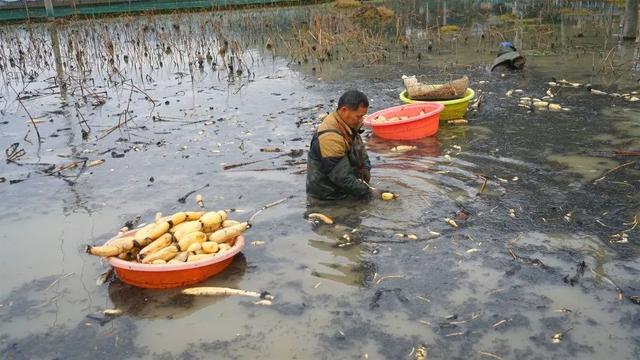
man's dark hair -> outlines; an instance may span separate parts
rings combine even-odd
[[[339,98],[338,105],[338,109],[345,106],[350,110],[355,111],[361,106],[368,107],[369,103],[366,95],[358,90],[348,90]]]

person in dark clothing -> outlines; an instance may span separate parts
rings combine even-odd
[[[308,155],[307,168],[306,190],[308,195],[314,198],[324,200],[331,200],[351,198],[358,199],[365,199],[378,191],[369,186],[371,165],[360,134],[364,130],[360,130],[369,105],[366,95],[356,90],[349,90],[339,98],[337,110],[325,117],[312,138]]]

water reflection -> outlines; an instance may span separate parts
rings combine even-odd
[[[313,276],[342,283],[348,285],[363,286],[375,274],[375,266],[363,258],[363,254],[368,250],[366,245],[362,244],[363,238],[362,220],[371,206],[368,201],[322,201],[308,197],[307,202],[307,210],[305,217],[310,213],[321,213],[330,216],[335,224],[327,224],[320,222],[311,223],[313,232],[321,236],[322,240],[309,240],[308,242],[311,247],[329,254],[331,261],[319,261],[317,268],[313,270]]]
[[[413,170],[419,172],[428,172],[432,170],[436,163],[436,158],[442,155],[438,138],[434,136],[412,141],[391,141],[372,136],[366,142],[374,167],[374,174],[381,169],[388,169]],[[376,181],[375,177],[372,181]]]
[[[440,145],[436,136],[433,136],[421,139],[409,141],[401,140],[390,140],[384,139],[374,136],[370,136],[366,141],[367,149],[372,152],[378,154],[391,155],[403,153],[404,152],[393,152],[393,147],[400,145],[413,146],[416,147],[405,154],[420,157],[436,157],[440,156]]]
[[[173,319],[185,317],[200,309],[213,305],[225,297],[189,296],[180,294],[181,288],[163,290],[143,289],[131,286],[120,281],[116,280],[109,284],[108,294],[115,307],[121,310],[129,316],[144,318],[169,318]],[[197,285],[198,286],[209,286],[237,288],[246,270],[247,264],[245,256],[241,253],[236,256],[229,267],[217,275]]]

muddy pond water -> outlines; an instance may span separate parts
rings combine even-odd
[[[536,21],[514,20],[488,10],[478,15],[461,5],[447,9],[461,30],[439,34],[435,23],[443,2],[415,2],[388,3],[398,17],[370,25],[349,21],[352,10],[337,10],[330,5],[84,20],[55,24],[6,25],[0,28],[3,85],[0,94],[0,149],[18,142],[25,155],[0,164],[0,241],[2,248],[0,291],[0,354],[7,359],[217,358],[413,359],[422,346],[429,358],[578,359],[637,359],[640,355],[640,307],[631,300],[640,295],[637,218],[640,214],[640,174],[637,157],[615,157],[615,150],[640,150],[640,102],[590,92],[586,84],[609,94],[637,92],[640,75],[631,72],[634,44],[618,44],[611,27],[619,10],[606,6],[575,14],[559,13]],[[437,136],[415,141],[390,141],[363,134],[373,165],[373,185],[400,194],[395,201],[313,203],[305,195],[306,150],[315,126],[347,88],[359,88],[371,98],[370,112],[399,104],[403,73],[444,80],[465,73],[481,99],[478,108],[469,108],[466,127],[442,123]],[[230,218],[242,221],[266,204],[286,197],[286,202],[262,212],[246,234],[247,246],[226,271],[199,284],[269,292],[275,296],[272,306],[261,306],[244,297],[188,297],[175,290],[142,290],[113,279],[97,287],[96,278],[108,268],[104,261],[84,253],[86,244],[102,244],[129,220],[152,221],[155,214],[197,209],[195,193],[203,194],[208,209],[235,209]],[[525,70],[513,73],[487,72],[501,38],[514,39],[528,59]],[[359,45],[329,34],[324,56],[311,57],[300,41],[305,28],[315,35],[326,25],[352,32]],[[521,97],[545,97],[568,109],[556,112],[518,105]],[[313,224],[304,217],[311,211],[331,215],[336,225]],[[391,151],[397,145],[416,146],[406,153]],[[119,316],[104,316],[103,309],[122,309]],[[195,189],[183,204],[177,200]],[[457,218],[457,228],[444,221]]]

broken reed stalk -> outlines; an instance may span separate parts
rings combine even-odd
[[[400,278],[404,279],[405,277],[405,275],[401,274],[397,275],[389,275],[380,277],[376,282],[377,286],[378,285],[384,280],[387,279],[396,278]]]
[[[502,360],[502,358],[492,353],[482,351],[478,351],[479,354],[485,356],[493,358],[498,360]]]
[[[83,114],[79,111],[79,107],[77,103],[76,104],[75,109],[77,114],[81,119],[78,123],[82,128],[83,124],[85,125],[87,129],[87,135],[90,131],[91,133],[91,128],[88,123],[86,119]],[[84,131],[84,127],[82,130]]]
[[[610,174],[628,166],[636,164],[635,163],[635,161],[631,161],[624,164],[620,165],[619,165],[609,170],[601,177],[593,181],[593,184],[596,184],[601,181],[605,179],[606,176],[610,175]]]
[[[621,302],[624,296],[623,290],[614,282],[609,278],[603,274],[599,274],[595,272],[592,268],[589,267],[589,269],[593,274],[602,278],[605,280],[614,287],[615,287],[617,294],[617,299]]]
[[[278,205],[282,203],[288,199],[289,198],[283,198],[281,199],[267,204],[254,213],[247,221],[248,224],[251,225],[256,216],[260,214],[262,212],[267,209]]]
[[[615,155],[620,156],[627,156],[629,157],[640,156],[640,151],[630,151],[616,150],[614,153]]]
[[[11,88],[16,94],[16,99],[22,107],[28,116],[34,128],[37,135],[38,145],[38,149],[42,148],[41,147],[41,136],[39,132],[38,128],[34,119],[20,98],[20,94],[9,84],[8,84]],[[26,84],[25,87],[26,89]]]
[[[482,194],[485,189],[488,179],[484,176],[480,176],[483,180],[483,182],[479,190],[479,194]]]
[[[135,85],[134,84],[132,79],[130,79],[131,83],[126,85],[131,85],[131,90],[135,89],[138,92],[144,95],[145,95],[146,100],[147,100],[151,102],[153,106],[151,110],[150,111],[149,116],[151,119],[153,111],[157,106],[156,102],[153,99],[149,94],[139,87]]]
[[[130,79],[131,83],[131,87],[130,92],[128,99],[127,106],[125,110],[124,114],[125,124],[128,120],[128,114],[130,106],[132,99],[133,89],[133,81],[134,80]]]
[[[128,121],[130,120],[127,116],[132,98],[133,88],[132,86],[130,92],[130,93],[126,110],[124,112],[124,122],[121,121],[121,115],[118,119],[118,124],[117,124],[110,128],[104,131],[102,135],[101,135],[95,140],[100,140],[104,138],[116,130],[123,126],[127,125]],[[132,79],[131,82],[133,81]]]
[[[96,104],[99,105],[103,104],[107,101],[102,97],[97,93],[85,85],[83,84],[85,79],[82,80],[84,81],[80,81],[76,79],[73,79],[73,77],[69,76],[69,79],[72,79],[76,81],[80,87],[81,90],[86,92],[92,96],[96,100]],[[105,94],[106,96],[106,91]]]

